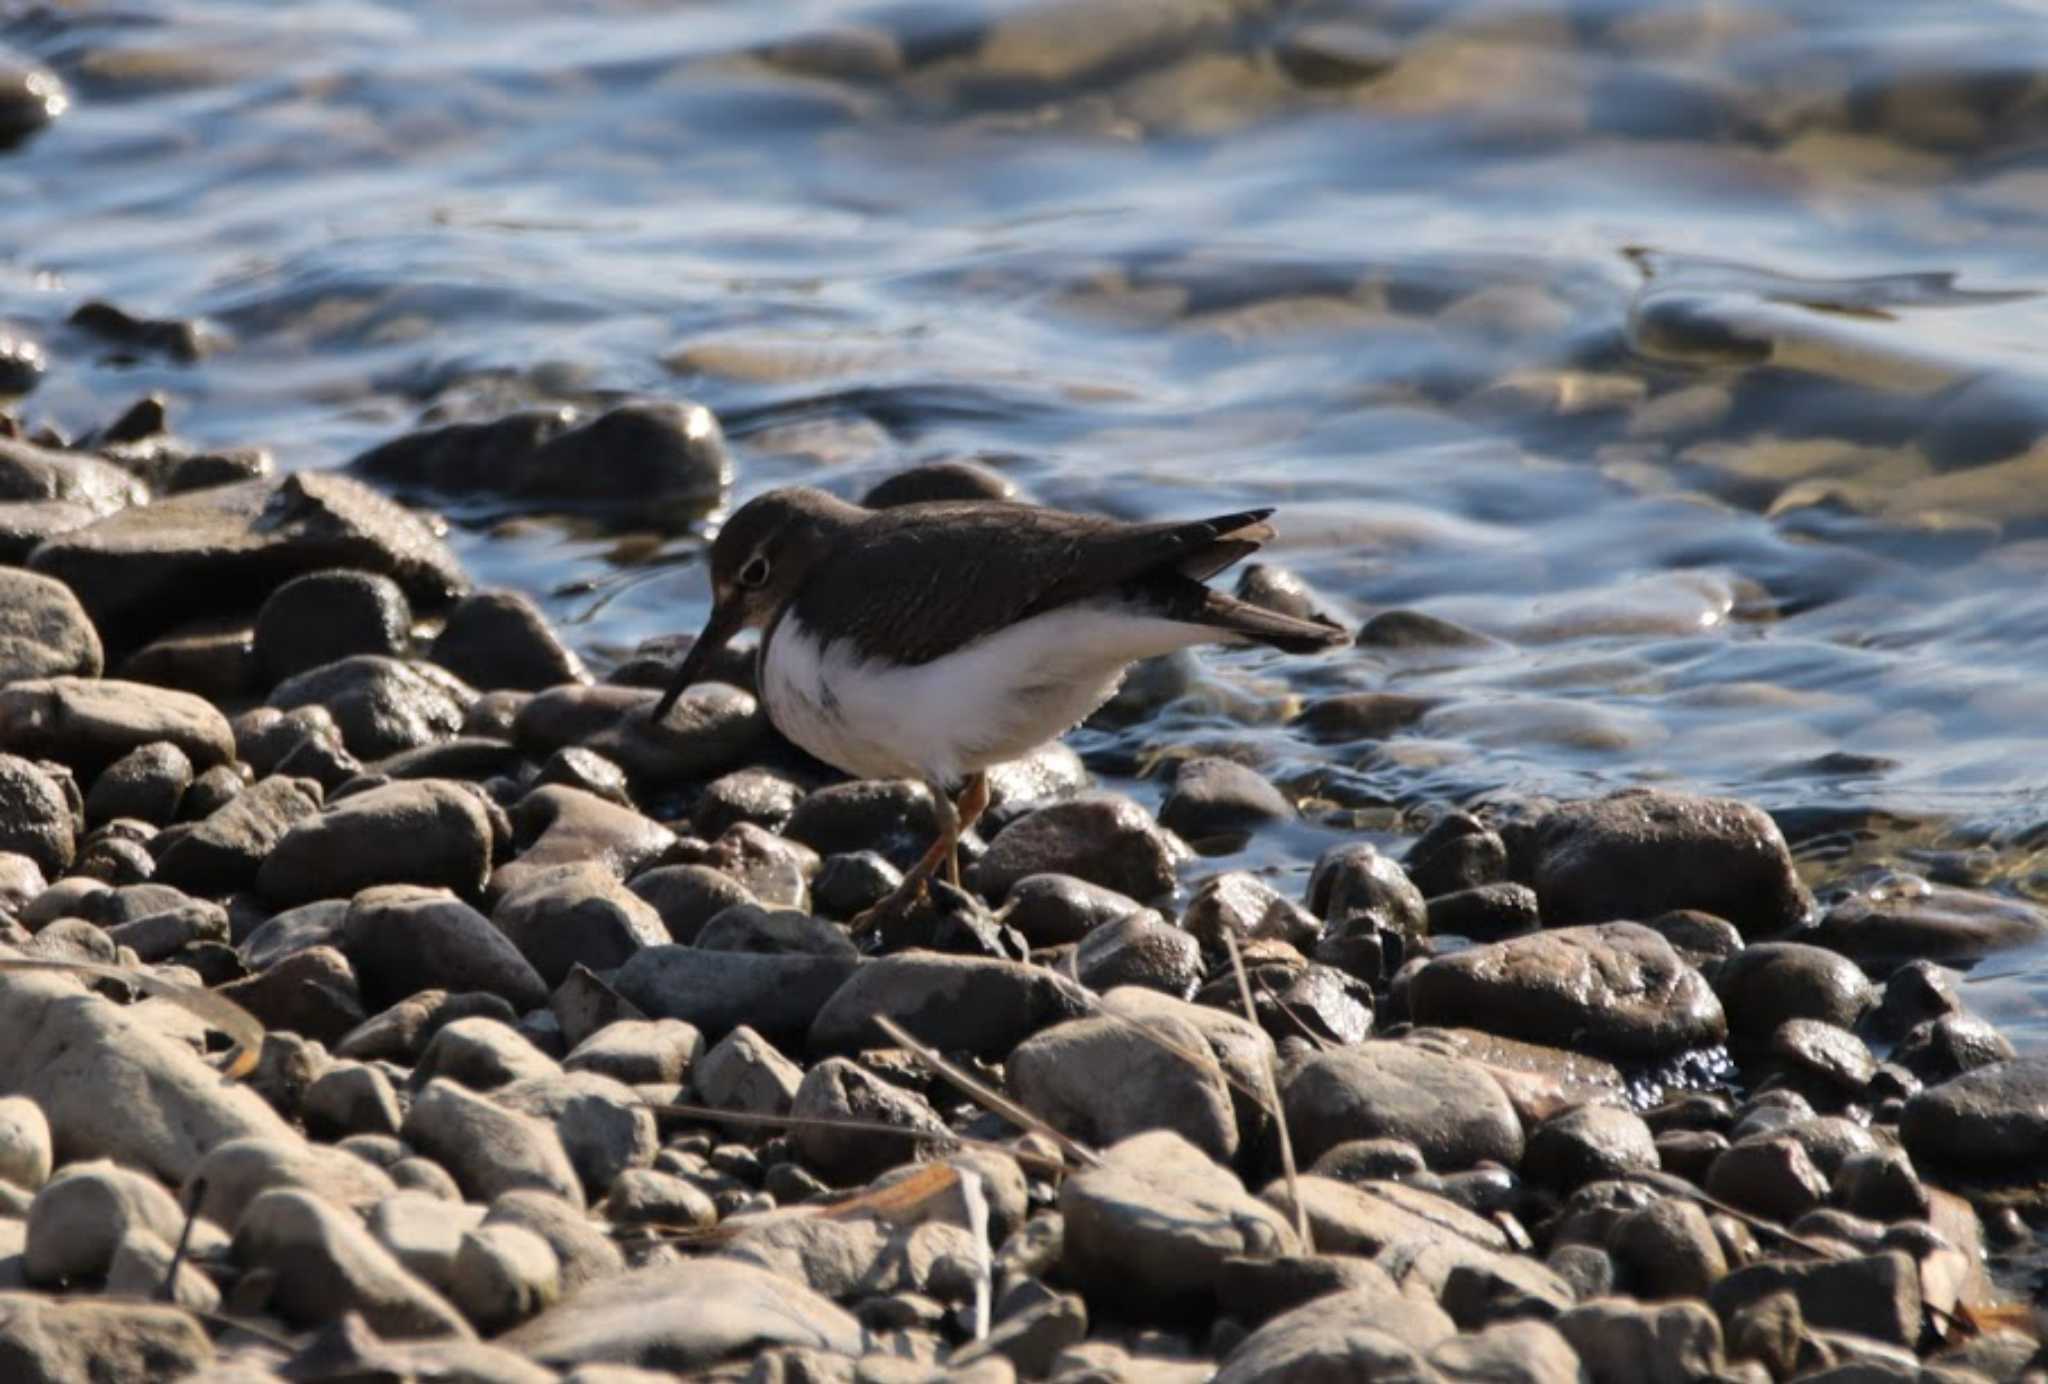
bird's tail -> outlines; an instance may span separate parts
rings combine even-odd
[[[1145,588],[1144,597],[1156,612],[1172,620],[1204,626],[1242,642],[1264,644],[1289,653],[1307,654],[1352,644],[1351,634],[1330,620],[1304,619],[1277,613],[1207,587],[1190,578],[1175,574],[1152,579]]]

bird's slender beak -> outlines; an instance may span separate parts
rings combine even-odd
[[[686,689],[702,678],[711,661],[739,631],[742,620],[739,601],[715,605],[703,628],[650,715],[652,721],[661,722]]]

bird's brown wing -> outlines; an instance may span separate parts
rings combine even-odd
[[[1206,577],[1255,550],[1272,533],[1263,523],[1271,510],[1255,510],[1203,520],[1132,524],[1021,505],[972,502],[910,505],[883,511],[861,527],[858,550],[843,551],[821,564],[796,597],[792,612],[808,630],[839,630],[866,655],[909,663],[929,662],[991,630],[1075,602],[1110,594],[1159,573]]]

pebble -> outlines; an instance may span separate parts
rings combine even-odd
[[[804,1077],[804,1070],[750,1027],[743,1025],[734,1028],[694,1063],[690,1073],[693,1096],[700,1103],[724,1110],[771,1116],[789,1113]]]
[[[1172,890],[1179,866],[1192,857],[1180,839],[1159,827],[1142,807],[1124,796],[1090,792],[1034,810],[999,831],[969,873],[976,892],[1001,901],[1020,879],[1048,872],[1070,875],[1143,902]]]
[[[589,1035],[569,1052],[562,1065],[567,1072],[588,1071],[631,1085],[677,1085],[687,1079],[706,1053],[703,1037],[693,1026],[673,1019],[624,1018],[608,1024]]]
[[[581,1183],[560,1140],[551,1124],[510,1109],[444,1078],[429,1082],[416,1097],[399,1133],[402,1139],[449,1170],[468,1198],[487,1201],[508,1190],[531,1189],[547,1192],[580,1207],[584,1201]]]
[[[1766,938],[1804,924],[1814,907],[1776,824],[1758,808],[1730,799],[1707,798],[1661,790],[1628,790],[1603,799],[1560,806],[1534,825],[1532,881],[1550,926],[1648,918],[1676,909],[1697,909],[1730,920],[1749,938]]]
[[[1159,811],[1159,824],[1190,841],[1237,840],[1268,824],[1293,820],[1297,814],[1293,803],[1257,771],[1225,758],[1199,757],[1181,762],[1171,788]]]
[[[1105,994],[1102,1004],[1109,1013],[1079,1018],[1048,1028],[1014,1047],[1005,1068],[1010,1094],[1058,1130],[1092,1147],[1102,1147],[1149,1130],[1169,1130],[1217,1162],[1230,1163],[1262,1124],[1249,1100],[1234,1092],[1226,1076],[1255,1091],[1263,1091],[1274,1052],[1272,1040],[1244,1019],[1144,990],[1116,989]],[[1211,1065],[1189,1060],[1184,1053],[1208,1054]]]
[[[521,592],[487,591],[473,594],[454,605],[432,645],[428,657],[469,685],[481,689],[539,690],[563,684],[587,683],[590,678],[579,657],[563,643],[535,603]]]
[[[1996,1179],[2016,1175],[2037,1162],[2043,1138],[2048,1138],[2048,1058],[2021,1057],[1977,1067],[1921,1091],[1907,1100],[1899,1130],[1902,1144],[1917,1166],[1929,1168],[1945,1167]]]
[[[1322,931],[1320,922],[1303,907],[1279,893],[1258,876],[1245,871],[1232,871],[1204,880],[1193,893],[1179,920],[1179,927],[1205,949],[1222,952],[1226,935],[1241,946],[1254,940],[1286,943],[1304,951],[1312,948]]]
[[[387,1173],[359,1158],[339,1149],[290,1138],[254,1137],[223,1141],[203,1157],[187,1180],[188,1195],[196,1196],[199,1214],[218,1226],[237,1227],[249,1206],[265,1192],[279,1188],[298,1188],[333,1206],[363,1211],[396,1191]]]
[[[316,819],[322,811],[325,794],[316,780],[278,775],[262,779],[179,832],[173,841],[157,850],[157,879],[199,894],[222,895],[256,884],[262,867],[280,841],[300,824]],[[188,789],[182,801],[189,806],[196,793]]]
[[[668,829],[636,812],[577,789],[552,785],[537,788],[523,796],[509,813],[516,841],[524,846],[515,860],[498,868],[491,881],[491,892],[500,899],[518,888],[524,880],[559,865],[593,862],[602,864],[618,878],[629,879],[673,848],[677,839]]]
[[[1317,1053],[1293,1065],[1282,1074],[1281,1098],[1299,1162],[1311,1163],[1327,1150],[1348,1140],[1393,1137],[1415,1144],[1433,1169],[1461,1169],[1489,1160],[1512,1166],[1519,1164],[1524,1146],[1523,1126],[1501,1088],[1476,1064],[1406,1042],[1374,1041]]]
[[[332,1064],[308,1086],[301,1103],[301,1115],[313,1137],[338,1139],[357,1134],[398,1135],[404,1114],[391,1079],[377,1065],[343,1060]]]
[[[1072,955],[1072,974],[1088,989],[1100,992],[1124,985],[1144,986],[1181,999],[1193,994],[1205,973],[1198,939],[1149,909],[1134,911],[1116,921],[1100,925],[1080,941]]]
[[[1312,913],[1352,935],[1380,928],[1414,938],[1427,935],[1427,905],[1423,896],[1399,865],[1367,843],[1355,841],[1332,846],[1319,857],[1311,873],[1305,903]]]
[[[590,1201],[600,1199],[624,1171],[653,1164],[658,1150],[655,1115],[632,1088],[609,1077],[591,1072],[547,1074],[526,1078],[495,1092],[495,1097],[505,1108],[550,1122]]]
[[[384,654],[360,653],[325,663],[279,681],[271,690],[267,704],[284,711],[315,706],[325,709],[338,729],[348,750],[363,761],[372,761],[451,738],[461,730],[476,692],[432,664],[407,662]]]
[[[685,944],[692,944],[705,923],[728,907],[756,902],[750,889],[722,871],[706,865],[674,865],[649,869],[629,877],[630,890],[653,906],[673,941]]]
[[[364,889],[351,900],[341,928],[341,947],[354,967],[368,1005],[385,1006],[424,990],[480,991],[500,997],[520,1012],[546,1002],[547,986],[515,947],[480,913],[444,891],[408,885],[391,885]]]
[[[1000,917],[1002,922],[1017,929],[1034,948],[1052,947],[1077,941],[1098,926],[1136,911],[1141,905],[1127,895],[1067,874],[1046,873],[1025,876],[1010,886]]]
[[[106,665],[99,633],[68,586],[58,580],[13,567],[0,569],[0,684],[64,676],[99,678]]]
[[[381,1334],[400,1338],[443,1335],[468,1336],[472,1333],[458,1311],[443,1296],[400,1264],[371,1234],[359,1219],[303,1189],[283,1188],[262,1193],[249,1204],[235,1227],[233,1256],[245,1270],[262,1270],[271,1275],[269,1305],[287,1320],[303,1326],[326,1325],[348,1312],[360,1313],[367,1325]]]
[[[171,1193],[153,1179],[105,1160],[72,1163],[41,1187],[28,1207],[23,1269],[29,1282],[52,1285],[104,1275],[122,1238],[133,1229],[143,1230],[170,1244],[178,1239],[186,1217]]]
[[[137,819],[162,827],[175,819],[184,794],[195,774],[189,757],[172,742],[160,741],[139,747],[107,767],[96,777],[84,803],[87,822],[97,825],[119,818]]]
[[[234,756],[234,737],[225,717],[209,703],[188,693],[120,680],[60,676],[16,681],[0,689],[0,750],[32,758],[56,760],[76,771],[95,774],[130,752],[158,741],[175,744],[198,770],[230,762]]]
[[[874,1018],[885,1015],[905,1027],[914,1037],[943,1051],[999,1056],[1036,1031],[1086,1012],[1085,1003],[1071,985],[1045,969],[1022,963],[982,958],[909,952],[863,962],[823,1004],[810,1028],[808,1050],[820,1053],[852,1052],[889,1043]]]
[[[1664,938],[1640,924],[1623,922],[1552,930],[1472,948],[1429,961],[1409,977],[1406,990],[1409,1013],[1419,1023],[1468,1026],[1537,1043],[1585,1049],[1611,1057],[1657,1059],[1720,1042],[1728,1032],[1722,1002],[1698,971],[1684,962]]]
[[[373,572],[341,569],[306,573],[279,586],[258,609],[253,630],[255,657],[267,687],[354,655],[403,656],[410,637],[412,613],[404,591],[389,577]]]
[[[643,947],[669,943],[670,934],[656,909],[630,890],[602,863],[588,862],[550,867],[525,874],[518,885],[503,894],[492,911],[492,923],[516,946],[548,986],[558,986],[576,965],[600,972],[614,969]]]
[[[349,897],[369,888],[409,885],[446,888],[473,896],[480,893],[490,873],[493,836],[489,817],[477,794],[457,781],[409,780],[368,789],[335,802],[318,815],[302,818],[285,831],[259,866],[255,885],[267,900],[281,908],[325,898]]]

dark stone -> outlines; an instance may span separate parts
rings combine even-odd
[[[1934,1084],[1944,1082],[1965,1072],[2014,1058],[2016,1051],[2010,1040],[1985,1020],[1964,1012],[1927,1020],[1907,1032],[1892,1049],[1892,1061],[1923,1083]]]
[[[1365,739],[1385,739],[1415,723],[1441,703],[1443,699],[1388,692],[1356,692],[1324,697],[1307,705],[1295,721],[1317,742],[1334,743]]]
[[[519,1013],[546,1003],[547,987],[514,945],[481,914],[445,892],[406,885],[387,885],[365,890],[352,899],[341,929],[341,947],[355,969],[367,1005],[385,1007],[425,989],[486,993],[503,998]]]
[[[1730,920],[1749,938],[1768,937],[1802,925],[1812,910],[1812,898],[1798,877],[1779,829],[1766,813],[1746,803],[1657,790],[1627,790],[1602,799],[1559,806],[1536,825],[1534,880],[1546,921],[1553,926],[1652,917],[1674,909],[1698,909]]]
[[[1190,857],[1185,845],[1175,836],[1161,829],[1141,806],[1124,796],[1106,793],[1088,793],[1032,811],[998,832],[971,872],[975,890],[992,899],[1002,900],[1014,884],[1028,876],[1049,872],[1069,874],[1142,901],[1152,899],[1173,889],[1177,868]]]
[[[220,994],[246,1009],[269,1029],[284,1029],[332,1045],[365,1021],[366,1015],[356,976],[345,955],[332,947],[323,945],[292,952],[265,971],[221,988]]]
[[[1412,1044],[1382,1040],[1311,1055],[1282,1073],[1281,1097],[1299,1163],[1312,1163],[1335,1146],[1353,1140],[1392,1137],[1417,1146],[1432,1169],[1456,1170],[1489,1160],[1512,1166],[1519,1163],[1525,1146],[1521,1123],[1500,1087],[1477,1064]]]
[[[1807,1323],[1813,1327],[1853,1333],[1911,1351],[1919,1339],[1922,1325],[1922,1299],[1919,1275],[1913,1260],[1903,1253],[1891,1251],[1849,1259],[1800,1261],[1768,1260],[1736,1269],[1711,1287],[1707,1300],[1724,1322],[1732,1322],[1744,1308],[1778,1292],[1792,1292]]]
[[[281,907],[322,898],[347,897],[373,885],[408,884],[445,887],[473,895],[480,892],[489,872],[492,843],[490,820],[477,795],[462,785],[440,779],[396,782],[342,799],[319,815],[297,821],[285,832],[259,867],[256,887],[273,903]]]
[[[206,353],[208,341],[195,322],[179,319],[151,319],[138,317],[115,305],[99,300],[90,300],[75,308],[67,320],[72,325],[126,351],[159,354],[181,363],[195,363]]]
[[[1017,485],[991,468],[972,461],[950,460],[906,468],[873,485],[858,502],[871,510],[909,504],[941,501],[984,500],[1019,502]]]
[[[487,423],[454,423],[406,434],[357,457],[350,467],[364,475],[397,485],[464,495],[495,494],[521,500],[564,501],[641,512],[679,507],[704,509],[718,500],[731,482],[731,465],[717,420],[707,408],[687,402],[626,403],[584,422],[570,409],[518,413]]]
[[[2048,933],[2048,913],[2021,900],[1931,883],[1912,875],[1896,873],[1832,905],[1810,940],[1874,967],[1909,960],[1968,963],[1996,951],[2035,943]]]
[[[1427,903],[1399,865],[1366,842],[1347,842],[1330,847],[1319,857],[1311,873],[1306,900],[1309,910],[1346,933],[1364,932],[1380,927],[1414,938],[1427,933]]]
[[[492,922],[522,953],[547,985],[559,986],[577,965],[599,972],[611,971],[644,946],[665,944],[672,941],[656,909],[628,890],[601,862],[582,862],[551,867],[536,873],[501,898],[492,911]]]
[[[1981,1066],[1926,1088],[1906,1101],[1900,1128],[1901,1140],[1918,1167],[1937,1168],[1994,1177],[2038,1177],[2042,1148],[2048,1148],[2048,1058],[2024,1056]]]
[[[380,655],[362,654],[326,664],[280,682],[269,695],[269,705],[284,710],[319,704],[331,714],[349,750],[367,762],[454,736],[463,726],[466,705],[476,694],[435,665],[411,663]]]
[[[1010,887],[1001,916],[1003,922],[1019,931],[1033,948],[1053,947],[1077,941],[1099,926],[1138,910],[1142,905],[1125,895],[1067,874],[1047,873],[1025,876]]]
[[[1542,924],[1537,896],[1528,886],[1516,883],[1492,883],[1430,897],[1427,905],[1428,935],[1461,937],[1480,942],[1503,940],[1536,931]]]
[[[519,592],[487,591],[474,594],[456,604],[431,649],[430,658],[472,686],[482,689],[539,690],[560,684],[589,682],[589,676],[579,657],[564,644],[532,600]]]
[[[1098,994],[1125,985],[1140,986],[1185,1000],[1203,980],[1201,949],[1195,938],[1150,909],[1140,909],[1097,927],[1081,940],[1074,953],[1072,971],[1084,986]]]
[[[253,626],[246,615],[203,617],[184,622],[144,644],[119,661],[117,675],[123,679],[192,693],[220,705],[238,703],[264,690],[254,651]]]
[[[862,964],[821,1008],[811,1026],[808,1046],[815,1052],[854,1052],[888,1042],[873,1020],[883,1014],[903,1025],[913,1036],[944,1051],[965,1051],[992,1057],[1004,1054],[1037,1030],[1087,1012],[1087,1006],[1072,984],[1044,969],[1017,962],[911,952],[881,958]]]
[[[629,888],[654,907],[673,940],[685,944],[692,943],[709,919],[732,905],[756,902],[748,888],[723,872],[706,865],[676,865],[647,870],[631,877]]]
[[[1159,814],[1160,824],[1192,841],[1221,838],[1238,839],[1259,827],[1276,822],[1293,820],[1297,814],[1293,804],[1257,771],[1227,759],[1206,757],[1183,762]]]
[[[623,807],[631,808],[635,806],[626,774],[620,766],[597,752],[580,746],[569,746],[554,752],[541,767],[535,779],[536,785],[558,785],[586,792]]]
[[[826,1003],[864,962],[852,957],[718,952],[672,945],[647,947],[632,955],[610,979],[618,992],[650,1017],[682,1019],[713,1042],[744,1023],[774,1040],[800,1042]]]
[[[1784,1135],[1766,1134],[1742,1138],[1715,1159],[1709,1170],[1705,1186],[1710,1195],[1746,1211],[1786,1225],[1824,1202],[1830,1189],[1827,1178],[1798,1140]]]
[[[745,952],[766,955],[856,956],[859,952],[843,927],[795,910],[763,907],[753,903],[742,903],[726,908],[708,920],[693,944],[706,950]]]
[[[10,754],[0,754],[0,850],[30,859],[45,877],[53,878],[64,873],[72,863],[77,849],[74,817],[62,787],[33,762]]]
[[[1209,951],[1224,951],[1226,935],[1242,946],[1251,941],[1282,942],[1304,952],[1314,947],[1323,928],[1318,920],[1303,907],[1278,893],[1260,877],[1245,871],[1230,871],[1201,882],[1180,917],[1180,928]]]
[[[109,642],[124,647],[179,620],[249,610],[253,596],[304,572],[340,567],[383,573],[396,579],[416,608],[435,609],[446,605],[468,585],[450,551],[425,522],[357,481],[328,472],[302,471],[283,477],[210,488],[118,513],[50,539],[35,552],[30,565],[69,584]]]
[[[812,906],[822,916],[839,919],[850,919],[885,899],[902,882],[902,873],[884,857],[872,850],[828,855],[811,885]]]
[[[1646,1123],[1634,1112],[1613,1106],[1589,1103],[1545,1121],[1530,1132],[1520,1171],[1530,1184],[1562,1198],[1588,1182],[1623,1177],[1631,1173],[1659,1169],[1658,1145]]]
[[[413,615],[403,590],[389,577],[371,571],[325,570],[298,576],[278,587],[259,608],[254,628],[254,648],[267,686],[357,654],[399,656],[407,650]]]
[[[190,758],[174,744],[164,740],[139,747],[107,767],[96,778],[84,804],[88,823],[98,824],[117,818],[131,818],[162,826],[176,819],[180,802],[194,775]]]
[[[1410,848],[1403,862],[1404,870],[1427,899],[1506,880],[1508,864],[1506,845],[1500,836],[1468,813],[1450,812],[1442,815]]]
[[[1758,943],[1747,947],[1716,970],[1713,987],[1729,1017],[1731,1042],[1754,1047],[1766,1044],[1782,1022],[1796,1017],[1813,1019],[1851,1029],[1875,1000],[1873,988],[1856,964],[1836,952],[1799,943]]]

